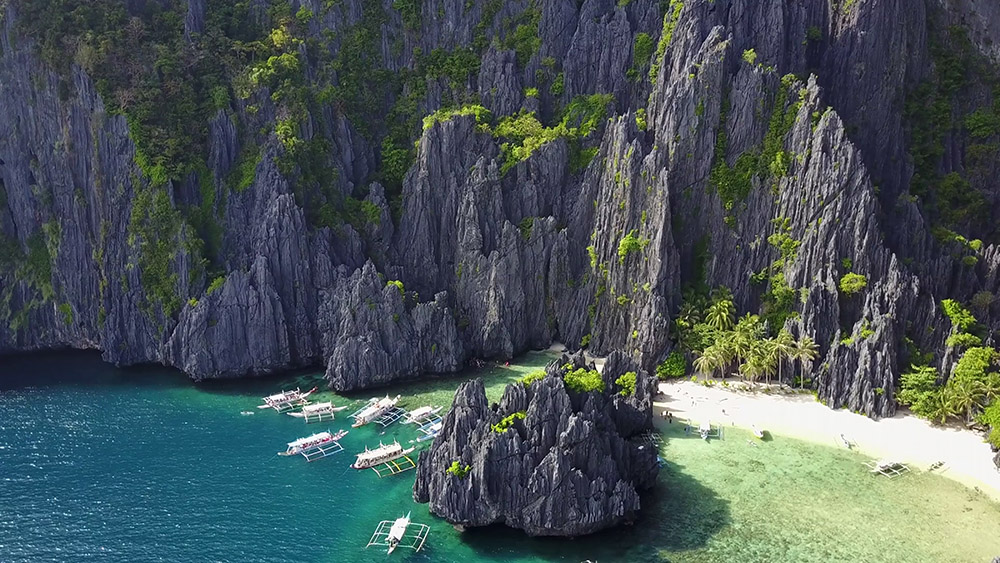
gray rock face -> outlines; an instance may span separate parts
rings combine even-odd
[[[107,110],[90,77],[78,66],[62,77],[42,63],[30,38],[20,36],[14,2],[5,4],[0,49],[0,291],[0,353],[66,347],[99,349],[116,364],[158,362],[178,367],[196,379],[256,375],[296,367],[323,365],[332,386],[348,390],[431,372],[458,371],[470,357],[507,358],[557,340],[616,358],[622,369],[651,371],[671,347],[671,323],[685,287],[724,285],[732,289],[739,311],[759,311],[769,288],[750,281],[783,257],[767,240],[779,230],[800,244],[775,270],[798,295],[786,327],[819,342],[820,357],[783,375],[809,378],[826,404],[880,417],[893,414],[900,370],[910,364],[910,346],[934,353],[934,366],[948,375],[958,355],[944,348],[949,328],[938,303],[1000,293],[1000,248],[986,240],[972,267],[935,239],[924,205],[908,194],[912,171],[903,101],[930,72],[933,29],[967,21],[971,48],[993,58],[1000,43],[992,4],[940,0],[836,2],[687,1],[664,21],[661,1],[553,0],[538,4],[538,48],[519,52],[507,22],[520,22],[528,3],[501,1],[492,21],[480,21],[489,6],[425,1],[418,29],[406,29],[398,11],[387,8],[379,26],[379,64],[392,71],[419,68],[413,51],[446,53],[484,38],[478,73],[457,86],[450,77],[429,78],[415,111],[430,114],[464,87],[498,117],[531,108],[550,126],[579,94],[612,93],[606,120],[584,141],[556,138],[513,166],[505,166],[503,142],[466,115],[436,123],[421,132],[414,161],[400,187],[380,184],[380,132],[366,132],[337,105],[322,103],[301,120],[302,136],[327,133],[331,196],[365,197],[366,221],[318,225],[295,177],[275,164],[285,150],[273,131],[285,111],[265,87],[229,104],[208,122],[205,160],[220,238],[212,274],[207,273],[187,222],[168,235],[172,252],[165,266],[179,307],[166,313],[152,298],[133,223],[136,199],[152,187],[137,163],[126,119]],[[338,53],[342,33],[363,19],[368,4],[352,0],[327,10],[320,2],[292,3],[315,11],[305,33]],[[713,172],[739,167],[767,152],[734,196],[713,183]],[[191,0],[182,15],[188,42],[211,26],[209,3]],[[191,177],[162,188],[179,214],[198,201],[199,184]],[[948,134],[940,173],[959,167],[969,136]],[[849,297],[837,289],[847,262],[868,281],[863,291]],[[644,426],[643,417],[623,406],[602,411],[620,429]],[[236,190],[228,180],[243,158],[260,152],[251,177]],[[1000,329],[1000,306],[987,302],[975,315],[989,329]],[[653,60],[635,60],[643,33],[654,46]],[[989,202],[1000,201],[1000,192],[982,176]],[[989,98],[983,84],[971,84],[969,97]],[[589,441],[585,423],[565,439]],[[251,14],[266,23],[266,6],[255,2]],[[588,165],[579,155],[590,147],[598,151]],[[305,72],[311,79],[322,74],[310,61]],[[388,114],[396,100],[385,99],[379,110]],[[403,295],[387,281],[402,281]]]
[[[324,355],[327,359],[327,377],[336,390],[349,390],[387,383],[395,379],[413,377],[424,372],[450,372],[458,370],[463,364],[465,355],[445,293],[437,294],[434,300],[417,304],[413,294],[406,295],[395,286],[386,284],[377,274],[371,262],[335,284],[335,288],[324,294],[320,311]]]
[[[568,361],[576,367],[585,367],[582,357],[565,358],[546,367],[546,377],[527,386],[523,382],[508,386],[499,405],[488,406],[482,380],[469,381],[458,390],[441,432],[429,450],[420,456],[414,488],[415,501],[429,503],[431,511],[452,523],[467,526],[482,526],[499,523],[526,531],[529,535],[580,536],[633,519],[640,508],[639,492],[653,485],[658,471],[655,449],[629,439],[651,427],[651,397],[655,383],[643,371],[638,371],[635,395],[620,396],[612,381],[618,377],[605,369],[606,392],[578,393],[564,386],[562,364]],[[496,431],[495,426],[512,413],[521,413],[505,431]],[[456,460],[460,468],[469,467],[464,475],[445,472]],[[627,360],[619,358],[614,361],[614,368],[627,367]]]

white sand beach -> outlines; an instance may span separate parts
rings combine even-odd
[[[689,381],[659,383],[659,394],[654,403],[654,414],[661,420],[665,408],[676,418],[749,428],[754,425],[776,437],[787,436],[841,448],[840,434],[844,434],[854,445],[855,449],[876,459],[886,459],[906,463],[913,469],[924,471],[940,460],[945,465],[933,471],[980,490],[1000,502],[1000,473],[993,463],[991,450],[979,434],[961,428],[933,426],[928,422],[911,415],[898,414],[894,417],[878,421],[844,410],[833,410],[816,401],[811,394],[771,394],[734,391],[717,386],[709,387]]]

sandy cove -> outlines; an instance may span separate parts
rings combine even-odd
[[[654,413],[661,423],[664,409],[671,412],[675,418],[750,428],[754,425],[777,436],[788,436],[834,447],[840,447],[839,435],[843,434],[855,445],[855,449],[876,459],[889,459],[909,464],[912,469],[926,471],[934,462],[942,461],[945,465],[933,471],[980,490],[1000,502],[1000,471],[993,464],[991,450],[979,434],[961,428],[933,426],[928,422],[911,415],[898,414],[894,417],[878,421],[844,410],[833,410],[816,401],[811,394],[770,394],[728,390],[719,386],[709,387],[689,381],[659,383],[659,393],[654,402]]]

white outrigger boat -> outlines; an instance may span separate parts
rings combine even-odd
[[[334,407],[331,401],[309,405],[304,405],[300,411],[285,413],[290,416],[303,419],[307,424],[318,422],[331,421],[335,419],[335,413],[345,410],[348,406]]]
[[[891,478],[896,477],[910,470],[909,467],[903,463],[889,459],[884,459],[873,462],[867,462],[863,464],[869,468],[870,472],[874,474],[879,474],[887,476]]]
[[[345,430],[341,430],[334,434],[327,432],[321,432],[289,442],[286,452],[279,452],[278,455],[286,456],[303,455],[307,461],[311,461],[325,457],[343,450],[343,448],[338,441],[349,433]]]
[[[421,423],[427,420],[441,410],[441,407],[424,406],[409,412],[406,414],[402,424]]]
[[[410,512],[404,517],[400,517],[393,521],[387,520],[380,523],[366,547],[377,546],[388,546],[387,554],[391,554],[397,547],[403,547],[419,551],[423,546],[429,534],[429,526],[422,524],[412,523],[410,519]]]
[[[368,404],[351,415],[355,420],[352,426],[356,428],[377,420],[396,408],[396,405],[402,396],[398,395],[394,398],[390,398],[388,395],[383,398],[374,398],[369,400]]]
[[[350,467],[357,469],[363,469],[374,468],[379,465],[404,457],[416,450],[414,447],[404,449],[396,440],[390,444],[380,443],[379,447],[375,449],[366,448],[363,452],[357,454],[357,459]]]
[[[406,529],[410,523],[410,511],[405,517],[398,518],[393,524],[390,529],[387,540],[389,547],[387,553],[391,554],[399,544],[405,534]]]
[[[699,427],[699,434],[702,439],[708,441],[711,431],[711,426],[709,422],[702,422]]]
[[[293,390],[285,391],[262,398],[264,404],[258,406],[257,409],[264,409],[271,408],[280,413],[309,404],[308,397],[319,389],[315,387],[304,393],[298,388]]]
[[[418,431],[423,434],[415,440],[421,442],[435,438],[440,432],[443,425],[442,421],[439,417],[435,419],[425,423],[422,426],[418,427]]]

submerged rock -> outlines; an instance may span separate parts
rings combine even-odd
[[[501,523],[535,536],[579,536],[633,520],[640,508],[639,492],[652,486],[658,473],[656,450],[635,438],[651,427],[654,380],[641,370],[635,370],[635,392],[616,384],[620,369],[631,367],[623,356],[610,362],[601,377],[603,391],[580,392],[565,382],[568,369],[594,370],[579,355],[549,363],[544,377],[529,383],[519,382],[508,386],[499,405],[488,405],[482,381],[478,379],[461,385],[433,447],[420,456],[414,488],[414,500],[430,504],[430,511],[459,526],[484,526]]]

